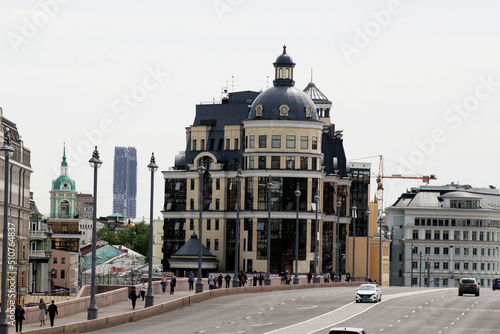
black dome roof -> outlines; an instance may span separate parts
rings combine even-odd
[[[257,119],[262,120],[302,120],[315,121],[319,120],[314,103],[303,91],[292,86],[274,86],[261,93],[253,102],[248,118],[249,120],[253,120]],[[287,105],[289,108],[288,116],[281,116],[279,109],[281,105]],[[262,116],[256,116],[256,107],[260,105],[262,106]],[[312,109],[311,117],[306,117],[306,107],[310,106]]]
[[[286,53],[286,46],[283,46],[283,53],[276,58],[276,62],[272,64],[275,66],[273,67],[292,67],[292,69],[295,65],[291,56]]]

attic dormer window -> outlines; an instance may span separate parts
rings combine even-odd
[[[255,109],[256,115],[256,116],[260,116],[258,117],[262,116],[263,109],[262,105],[258,105],[258,107],[257,105]]]
[[[281,105],[279,109],[280,111],[280,115],[283,116],[288,116],[289,114],[289,112],[290,108],[286,105]]]

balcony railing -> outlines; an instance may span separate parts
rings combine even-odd
[[[47,250],[29,250],[29,256],[32,257],[50,257],[49,251]]]

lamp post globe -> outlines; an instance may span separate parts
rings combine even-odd
[[[149,243],[149,258],[148,281],[148,286],[146,298],[145,303],[145,308],[149,307],[154,305],[154,296],[152,290],[153,253],[153,231],[154,227],[153,220],[153,209],[154,187],[154,174],[157,170],[158,166],[155,161],[154,152],[150,158],[150,162],[147,166],[151,174],[151,187],[150,192],[151,190],[150,199],[150,220]]]
[[[96,240],[97,200],[97,171],[99,167],[103,164],[99,157],[99,153],[95,145],[95,149],[91,158],[89,161],[90,166],[94,169],[93,202],[93,213],[92,236],[92,255],[91,276],[90,299],[90,304],[87,310],[88,312],[88,320],[98,319],[98,310],[95,297],[96,291]]]
[[[295,268],[294,283],[295,285],[299,284],[298,267],[298,253],[299,233],[299,200],[301,193],[299,189],[299,183],[297,183],[297,187],[295,192],[296,198],[296,219],[295,240]]]
[[[199,293],[203,292],[202,271],[202,232],[203,226],[202,222],[203,216],[203,177],[206,169],[201,159],[198,169],[199,177],[199,236],[198,269],[198,276],[197,280],[195,293]]]

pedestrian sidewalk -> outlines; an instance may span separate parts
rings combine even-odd
[[[103,318],[144,309],[145,301],[142,301],[140,297],[137,301],[135,310],[132,309],[131,301],[122,301],[98,309],[98,318]],[[54,327],[54,332],[63,332],[60,330],[56,330],[56,327],[87,321],[87,312],[85,311],[62,317],[55,316]],[[154,305],[158,305],[170,301],[195,294],[194,291],[179,291],[172,295],[168,293],[154,295]],[[40,326],[40,322],[30,323],[23,322],[23,333],[36,333],[42,329],[50,328],[50,320],[48,315],[45,322],[45,326]],[[9,326],[9,333],[15,333],[15,326]]]

